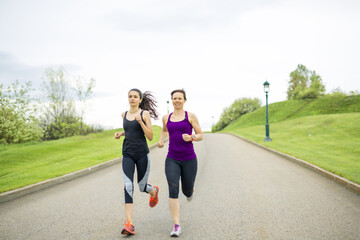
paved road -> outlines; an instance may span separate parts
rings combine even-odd
[[[219,134],[207,134],[202,142],[196,144],[199,166],[196,185],[196,196],[192,202],[188,203],[183,195],[180,197],[183,239],[347,239],[360,239],[360,196],[325,178],[316,173],[232,136]],[[119,164],[66,183],[7,202],[0,204],[0,239],[125,239],[120,233],[124,219],[121,165]],[[164,161],[167,147],[163,149],[154,149],[151,153],[152,164],[149,183],[160,186],[160,202],[154,209],[148,208],[148,195],[140,193],[135,187],[134,220],[137,234],[131,239],[170,239],[169,235],[172,225],[167,202],[167,185],[164,173]]]

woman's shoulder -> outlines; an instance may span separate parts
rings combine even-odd
[[[147,110],[142,110],[141,113],[143,116],[144,117],[150,117],[150,112]]]
[[[127,112],[126,110],[125,113],[124,111],[121,115],[123,119],[124,117]]]
[[[187,111],[188,117],[196,117],[195,113]]]
[[[187,112],[188,116],[188,119],[191,124],[192,124],[193,121],[198,121],[197,116],[196,117],[195,113],[189,112]]]
[[[163,115],[162,120],[166,122],[167,122],[170,114],[165,114],[167,115]]]

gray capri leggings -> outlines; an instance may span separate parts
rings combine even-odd
[[[124,184],[124,189],[125,203],[133,203],[133,195],[134,187],[133,182],[135,167],[135,165],[137,169],[138,183],[140,191],[148,193],[151,191],[152,187],[151,185],[147,183],[149,175],[150,167],[150,159],[149,154],[144,156],[138,157],[132,157],[125,155],[123,156],[122,165]]]
[[[180,161],[166,157],[165,168],[166,177],[168,182],[169,190],[169,198],[177,199],[179,194],[179,181],[181,177],[182,193],[187,197],[191,197],[193,193],[194,184],[196,176],[197,170],[197,158],[191,160],[185,161]]]

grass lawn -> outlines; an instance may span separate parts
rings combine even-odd
[[[4,145],[0,146],[0,193],[18,188],[49,179],[60,176],[92,166],[106,161],[114,159],[122,156],[122,144],[124,137],[119,141],[113,139],[114,132],[122,130],[118,129],[116,130],[107,130],[102,133],[92,134],[85,136],[78,136],[51,141],[43,142],[8,145]],[[153,126],[154,137],[153,141],[147,143],[150,145],[155,144],[159,139],[161,128],[157,126]]]
[[[309,162],[354,182],[360,184],[360,113],[345,113],[343,114],[332,114],[308,116],[270,124],[270,136],[273,142],[264,142],[265,132],[265,125],[260,125],[240,128],[236,125],[230,125],[222,131],[226,132],[230,132],[238,135],[281,152],[294,156]]]
[[[290,119],[293,119],[301,117],[318,115],[329,114],[345,113],[360,112],[360,95],[350,96],[331,96],[331,95],[312,100],[290,100],[269,104],[269,115],[270,113],[269,123],[274,123]],[[262,107],[252,112],[247,114],[246,114],[237,119],[232,123],[230,124],[231,128],[241,128],[259,125],[263,125],[265,120],[266,108]]]

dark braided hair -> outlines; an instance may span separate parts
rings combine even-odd
[[[142,98],[142,101],[139,106],[141,109],[149,111],[151,117],[155,119],[158,119],[159,114],[158,113],[156,110],[157,104],[156,106],[157,101],[156,101],[154,96],[150,93],[152,92],[147,91],[143,93],[138,89],[136,88],[132,89],[128,92],[130,93],[130,91],[135,91],[139,93],[140,97],[141,100]]]

